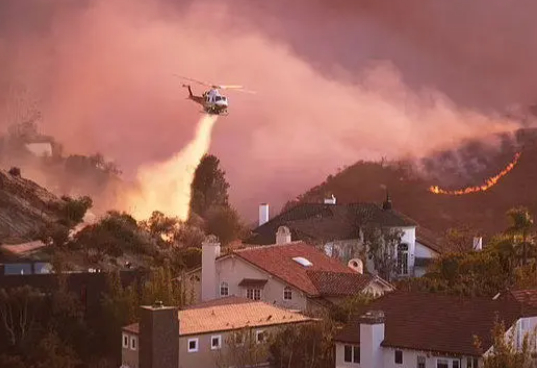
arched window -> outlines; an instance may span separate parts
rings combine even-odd
[[[399,244],[397,247],[397,270],[400,275],[408,275],[409,271],[408,262],[409,264],[408,244],[402,243],[404,244]]]
[[[292,300],[292,289],[290,287],[286,286],[283,291],[283,299],[286,300]]]
[[[220,295],[223,296],[228,296],[229,294],[229,290],[228,283],[226,282],[222,282],[220,286]]]

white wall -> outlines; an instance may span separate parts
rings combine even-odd
[[[360,364],[350,363],[344,361],[344,348],[345,344],[341,343],[336,343],[336,361],[335,368],[413,368],[417,367],[418,356],[425,357],[426,368],[437,368],[437,360],[442,359],[448,359],[451,368],[454,360],[459,360],[459,368],[463,368],[467,367],[467,357],[460,358],[452,357],[437,357],[427,352],[411,350],[405,350],[401,349],[403,352],[403,360],[402,364],[395,364],[395,353],[396,349],[392,348],[382,348],[382,361],[381,365],[376,367],[368,366],[364,363],[366,363],[362,358]]]
[[[237,285],[244,279],[269,279],[261,291],[261,300],[288,309],[306,310],[306,296],[298,289],[292,288],[292,300],[283,300],[283,290],[286,284],[238,257],[232,255],[228,257],[219,259],[216,263],[215,282],[215,290],[213,299],[221,297],[220,292],[220,286],[222,282],[228,282],[229,295],[234,295],[242,297],[246,297],[246,288]],[[193,302],[199,302],[200,286],[199,282],[187,280],[188,284],[187,288],[193,288],[195,298]],[[188,276],[189,280],[195,274],[189,274]]]
[[[414,243],[416,244],[415,249],[415,257],[418,258],[434,258],[436,257],[440,254],[422,244],[417,241]]]

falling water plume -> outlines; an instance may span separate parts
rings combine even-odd
[[[479,186],[469,187],[463,189],[455,190],[447,190],[443,189],[438,186],[431,186],[429,189],[430,192],[437,194],[457,195],[461,195],[478,192],[485,191],[489,189],[497,183],[501,178],[509,173],[517,164],[521,154],[520,153],[516,153],[513,161],[508,164],[505,169],[498,174],[486,180],[484,184]]]
[[[186,220],[189,215],[189,206],[191,195],[191,186],[196,168],[204,154],[206,154],[210,146],[212,128],[217,120],[218,116],[204,114],[198,123],[193,140],[179,152],[166,162],[140,168],[137,174],[139,188],[128,197],[127,206],[133,217],[140,220],[149,218],[153,211],[159,211],[169,216],[177,217],[181,220]]]

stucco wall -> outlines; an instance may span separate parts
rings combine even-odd
[[[229,295],[246,297],[246,288],[238,285],[244,279],[267,279],[268,281],[261,290],[261,300],[287,309],[306,310],[306,296],[298,289],[292,288],[292,300],[283,300],[283,291],[286,284],[236,256],[231,256],[217,261],[216,265],[216,279],[214,285],[214,298],[221,297],[220,292],[220,286],[222,282],[227,282],[229,290]],[[199,302],[201,293],[201,282],[196,280],[196,276],[201,279],[201,271],[189,274],[186,286],[189,289],[193,289],[193,293],[195,302]]]
[[[255,339],[257,331],[263,331],[267,340],[271,334],[277,333],[281,325],[258,328],[252,328],[249,332],[250,338],[246,337],[244,345],[238,346],[233,343],[233,332],[221,332],[198,335],[180,337],[179,342],[179,368],[214,368],[232,366],[237,365],[237,360],[241,360],[250,353],[256,353],[256,362],[262,364],[267,362],[268,358],[268,343],[256,344]],[[123,347],[122,341],[122,364],[127,365],[131,368],[139,368],[139,349],[134,350]],[[221,347],[216,349],[211,349],[211,345],[212,337],[220,336]],[[197,340],[197,351],[188,352],[188,344],[191,339]],[[124,332],[123,334],[129,336],[129,345],[131,337],[138,338],[137,334],[132,334]],[[238,333],[246,334],[246,331]]]
[[[383,367],[366,367],[363,363],[361,364],[349,363],[344,361],[344,345],[346,344],[336,343],[336,368],[398,368],[417,367],[418,357],[422,357],[425,358],[425,368],[436,368],[438,359],[445,359],[449,360],[449,366],[452,367],[452,360],[459,360],[459,368],[466,368],[467,358],[465,357],[460,358],[454,357],[446,357],[434,356],[429,353],[421,351],[406,350],[402,350],[403,354],[403,359],[402,364],[395,364],[395,349],[389,348],[383,348]],[[479,364],[482,364],[481,359]]]

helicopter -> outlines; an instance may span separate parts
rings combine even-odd
[[[219,90],[237,90],[248,93],[255,93],[255,92],[243,89],[243,86],[231,85],[216,85],[199,81],[194,79],[175,75],[181,78],[211,88],[206,91],[200,96],[195,95],[192,91],[190,84],[183,84],[183,87],[187,88],[189,93],[188,99],[190,99],[199,104],[203,107],[203,112],[212,115],[227,116],[229,103],[228,99],[225,95],[221,94]]]

